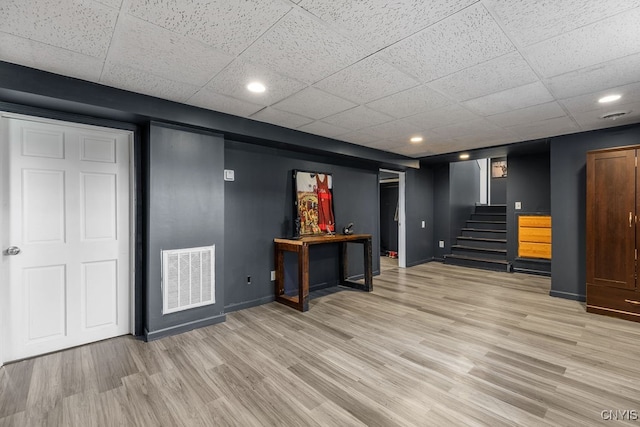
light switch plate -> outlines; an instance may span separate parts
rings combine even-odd
[[[516,210],[520,210],[521,208],[521,202],[515,202],[515,208]]]
[[[276,277],[276,273],[275,271],[271,271],[271,277],[270,275],[271,279],[269,280],[274,281],[275,281]]]
[[[444,240],[440,240],[439,242],[439,246],[440,248],[444,248],[445,247],[445,243]]]
[[[224,180],[227,181],[234,181],[234,170],[224,170]]]
[[[421,227],[424,228],[425,228],[426,224],[424,220],[421,222]]]

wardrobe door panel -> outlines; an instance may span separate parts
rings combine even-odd
[[[635,161],[636,149],[627,149],[588,153],[587,161],[587,284],[597,285],[628,289],[635,289],[635,249],[636,227],[635,223],[636,207],[635,189],[636,185],[636,172]]]

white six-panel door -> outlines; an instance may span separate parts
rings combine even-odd
[[[24,118],[2,117],[2,136],[8,146],[8,195],[9,207],[7,217],[9,224],[7,247],[3,248],[3,267],[8,270],[9,284],[1,287],[2,298],[8,298],[5,334],[4,361],[15,360],[129,333],[130,327],[130,185],[129,181],[131,138],[130,132]]]

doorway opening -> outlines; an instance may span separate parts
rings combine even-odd
[[[380,169],[379,174],[380,226],[380,267],[381,271],[396,268],[406,268],[405,196],[405,173],[391,170]]]

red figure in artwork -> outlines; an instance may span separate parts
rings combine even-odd
[[[318,195],[318,224],[320,229],[325,232],[335,232],[335,225],[332,204],[332,194],[331,194],[328,182],[328,176],[324,174],[316,174],[316,185],[317,183],[316,191]]]

